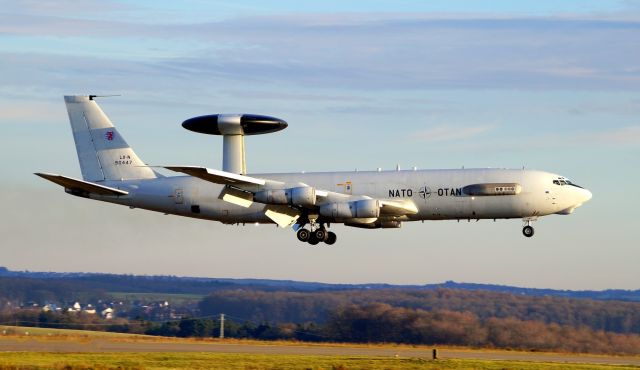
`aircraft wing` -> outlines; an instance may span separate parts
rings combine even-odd
[[[255,202],[254,195],[260,192],[278,189],[286,183],[231,173],[224,171],[195,166],[165,166],[166,169],[182,173],[207,181],[227,186],[220,194],[220,199],[242,207],[249,207]],[[328,203],[342,203],[372,198],[365,196],[355,196],[319,189],[314,189],[317,203],[312,206],[291,205],[283,204],[266,204],[265,215],[282,227],[292,226],[302,214],[305,208],[316,211],[321,206]],[[412,202],[400,200],[380,200],[380,215],[387,217],[397,217],[416,214],[418,210]],[[295,187],[305,187],[310,186],[299,182]]]
[[[165,166],[164,168],[177,172],[183,173],[195,177],[211,182],[224,185],[266,185],[266,180],[232,173],[203,167],[191,166]]]
[[[56,174],[40,173],[36,173],[34,174],[64,187],[72,192],[81,193],[102,195],[119,196],[130,194],[126,191],[93,183]]]
[[[245,189],[248,187],[253,187],[258,186],[259,189],[267,184],[267,180],[203,167],[191,166],[165,166],[164,168],[177,172],[183,173],[210,182],[226,186],[220,195],[220,199],[245,208],[250,207],[253,203],[254,192]],[[265,215],[271,219],[281,227],[287,227],[292,225],[300,216],[300,211],[287,205],[268,205],[265,209]],[[273,181],[268,182],[273,183]]]

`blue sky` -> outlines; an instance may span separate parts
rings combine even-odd
[[[7,211],[2,215],[0,261],[16,269],[271,278],[340,282],[432,283],[447,280],[575,289],[639,288],[638,252],[634,221],[640,198],[631,190],[640,179],[637,162],[640,152],[640,1],[321,1],[155,2],[95,1],[24,1],[3,3],[0,9],[0,115],[3,186],[0,198]],[[171,217],[68,197],[60,189],[31,175],[38,170],[80,176],[62,95],[75,93],[122,94],[99,102],[141,157],[148,163],[220,166],[221,142],[183,130],[179,123],[195,115],[223,112],[245,112],[272,115],[289,121],[289,129],[274,135],[247,138],[250,172],[347,170],[402,167],[435,168],[478,167],[527,167],[561,173],[593,191],[594,199],[569,217],[549,216],[536,224],[536,237],[527,241],[520,234],[520,220],[471,224],[440,222],[407,225],[401,230],[365,231],[338,227],[339,244],[331,248],[301,248],[292,232],[262,226],[242,230],[214,223]]]

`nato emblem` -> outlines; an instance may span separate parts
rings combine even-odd
[[[423,186],[425,187],[420,188],[419,192],[418,192],[422,198],[426,200],[426,199],[430,197],[431,193],[431,189],[427,186]]]

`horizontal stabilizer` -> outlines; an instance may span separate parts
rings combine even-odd
[[[167,166],[163,168],[182,173],[214,183],[225,185],[265,185],[266,181],[265,180],[242,175],[232,173],[203,167],[191,166]]]
[[[90,194],[115,196],[129,195],[129,192],[118,189],[100,185],[93,183],[56,174],[40,173],[36,173],[34,174],[52,182],[64,187],[64,188],[69,190],[73,194]]]

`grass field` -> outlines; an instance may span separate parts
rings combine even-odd
[[[493,370],[518,369],[527,370],[553,369],[580,370],[591,369],[595,370],[638,369],[637,367],[584,364],[549,363],[505,361],[463,360],[428,360],[412,358],[386,358],[364,357],[328,356],[228,354],[196,353],[104,353],[70,354],[19,352],[12,353],[0,353],[0,368],[59,369],[156,369],[241,369],[245,370],[280,369],[323,369],[340,370],[363,369],[377,370],[388,369],[462,369]]]
[[[134,337],[136,336],[143,337],[147,336],[140,335],[121,333],[108,332],[84,330],[66,329],[48,328],[13,326],[0,326],[0,333],[6,336],[66,336],[75,337],[79,336],[90,337]]]

